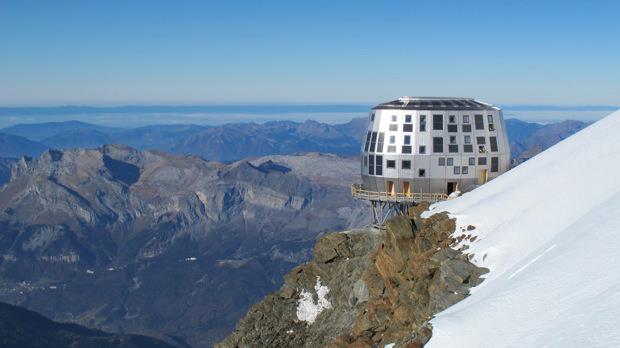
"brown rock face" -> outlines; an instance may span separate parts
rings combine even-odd
[[[470,264],[466,255],[450,248],[455,241],[451,236],[455,229],[455,222],[444,213],[434,215],[426,220],[419,217],[428,206],[419,206],[411,211],[411,217],[397,217],[388,221],[385,231],[373,230],[362,230],[328,235],[317,242],[313,261],[298,267],[286,277],[285,284],[280,290],[253,307],[244,319],[239,322],[234,333],[221,343],[220,347],[276,346],[281,347],[371,347],[394,343],[399,347],[422,347],[432,335],[432,329],[428,322],[434,314],[463,299],[469,294],[469,288],[482,282],[480,276],[487,271]],[[302,321],[297,314],[304,292],[314,289],[313,300],[319,301],[318,280],[330,290],[325,297],[331,306],[322,310],[313,322]]]

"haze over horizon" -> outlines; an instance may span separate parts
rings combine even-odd
[[[620,99],[620,90],[617,85],[620,75],[617,15],[620,5],[616,2],[599,1],[594,4],[560,1],[526,1],[513,4],[484,1],[469,3],[450,1],[423,3],[396,1],[373,2],[362,6],[352,1],[186,2],[79,2],[65,1],[43,2],[3,1],[0,17],[0,37],[4,51],[0,58],[0,106],[92,105],[124,105],[344,103],[370,105],[406,94],[414,95],[470,96],[499,105],[532,104],[559,105],[616,105]]]

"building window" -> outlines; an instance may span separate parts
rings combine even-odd
[[[453,173],[456,175],[460,174],[460,169],[462,168],[458,166],[454,166],[456,167],[453,167]]]
[[[402,160],[402,169],[411,169],[411,161],[409,160]]]
[[[386,160],[386,168],[396,168],[396,161],[394,160]]]
[[[375,152],[376,143],[377,137],[377,132],[372,132],[371,143],[370,148],[370,152]]]
[[[368,165],[368,157],[366,156],[365,155],[363,159],[364,167],[367,167]]]
[[[412,115],[405,115],[405,123],[411,123],[412,121]]]
[[[405,135],[404,138],[404,144],[406,145],[410,145],[411,143],[411,136],[409,135]]]
[[[491,137],[489,138],[490,142],[490,146],[491,152],[497,152],[498,150],[497,138],[495,137]]]
[[[364,151],[367,152],[368,152],[370,144],[371,132],[369,131],[368,130],[367,134],[365,146]]]
[[[398,131],[398,125],[396,124],[390,124],[389,127],[389,131]]]
[[[492,157],[491,160],[491,172],[498,172],[499,166],[499,158],[497,157]]]
[[[456,139],[456,136],[450,136],[449,141],[449,152],[454,153],[458,152],[458,147]]]
[[[456,123],[456,116],[454,115],[449,115],[449,123]]]
[[[437,114],[433,115],[433,130],[443,130],[443,115],[440,115]]]
[[[479,149],[479,153],[486,153],[486,150],[485,145],[479,145],[478,148]]]
[[[374,175],[374,169],[375,165],[374,161],[375,157],[374,155],[369,155],[369,173],[370,175]]]
[[[426,130],[426,116],[424,115],[420,115],[419,131],[421,132],[425,132]]]
[[[447,166],[453,166],[454,162],[453,158],[449,158],[451,157],[447,158]]]
[[[380,132],[378,138],[377,146],[376,151],[378,153],[379,153],[383,152],[384,138],[384,132]]]
[[[388,153],[395,153],[396,151],[396,146],[392,145],[388,145],[387,150]]]
[[[422,145],[420,146],[419,147],[419,154],[426,154],[426,146]]]
[[[487,158],[485,157],[479,157],[478,160],[478,165],[487,165]]]
[[[494,123],[493,119],[493,115],[487,115],[488,117],[488,122],[489,124]]]
[[[392,134],[389,138],[389,144],[395,144],[395,139],[397,138],[393,135]]]
[[[486,143],[485,138],[486,137],[476,137],[476,143],[479,145],[484,144]]]
[[[403,124],[403,132],[413,132],[413,124]]]
[[[469,153],[473,153],[473,145],[469,144],[465,144],[464,147],[464,152]]]
[[[375,117],[375,113],[372,113],[371,116],[371,122],[374,122]]]
[[[468,164],[472,166],[476,164],[476,161],[475,157],[470,157],[468,161]]]
[[[421,177],[425,177],[425,169],[419,169],[418,172],[418,176]]]
[[[405,154],[411,154],[412,152],[412,146],[408,145],[404,145],[403,147],[402,145],[402,153]]]
[[[392,115],[391,117],[391,121],[393,122],[397,122],[397,115]]]
[[[483,115],[475,115],[475,129],[478,130],[484,130],[484,124]]]
[[[454,124],[449,124],[448,127],[448,132],[454,133],[458,132],[458,125]]]
[[[443,157],[439,157],[438,160],[438,165],[441,166],[445,166],[445,158]]]
[[[467,144],[471,144],[471,136],[467,135],[465,136],[464,137],[464,143]]]
[[[469,124],[470,122],[469,115],[463,115],[463,124]]]
[[[443,141],[444,141],[443,137],[434,137],[433,140],[433,152],[436,153],[443,153]]]
[[[463,174],[468,174],[468,168],[467,166],[463,166],[461,172]]]
[[[383,158],[383,156],[377,155],[376,158],[376,165],[375,172],[377,176],[382,176]]]
[[[467,132],[468,133],[472,131],[471,125],[469,124],[463,124],[462,126],[462,130],[463,132]]]

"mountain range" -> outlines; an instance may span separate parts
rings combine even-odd
[[[14,165],[10,182],[0,189],[0,300],[24,306],[60,321],[69,321],[112,332],[126,332],[149,335],[194,346],[209,346],[228,333],[250,305],[281,284],[281,276],[297,264],[306,260],[316,237],[331,231],[365,225],[370,221],[364,204],[352,200],[349,186],[358,176],[358,162],[331,155],[270,156],[224,164],[195,157],[136,150],[125,146],[109,145],[96,149],[48,150],[38,159],[22,158]]]
[[[366,118],[356,118],[347,123],[332,125],[309,120],[302,123],[287,121],[274,121],[261,124],[250,123],[227,124],[220,126],[173,125],[157,125],[128,129],[105,127],[74,121],[14,125],[0,130],[0,157],[38,156],[44,149],[94,148],[107,144],[122,144],[143,150],[151,149],[180,154],[192,154],[206,159],[230,162],[249,157],[310,152],[332,153],[345,157],[353,157],[358,155],[362,138],[366,128]],[[548,124],[531,123],[512,119],[506,121],[513,157],[518,164],[588,125],[580,121],[566,121]]]

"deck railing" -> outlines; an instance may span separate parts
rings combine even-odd
[[[420,202],[424,201],[429,202],[435,202],[449,199],[448,194],[442,193],[418,193],[412,192],[408,193],[392,192],[388,192],[370,191],[362,189],[361,184],[353,184],[351,187],[351,192],[353,197],[362,199],[392,202]]]

